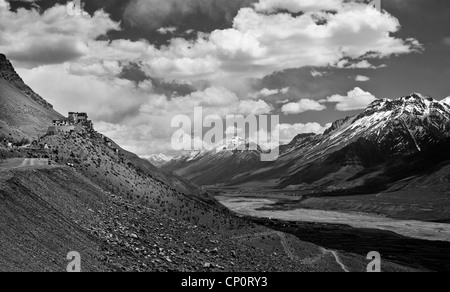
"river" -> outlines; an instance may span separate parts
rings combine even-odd
[[[439,241],[450,242],[450,224],[427,222],[411,220],[400,220],[364,213],[357,213],[315,210],[305,209],[279,210],[271,210],[271,206],[277,203],[276,199],[236,197],[219,196],[215,198],[222,204],[231,210],[239,214],[249,216],[261,218],[270,218],[287,221],[309,222],[347,225],[359,229],[375,229],[393,232],[406,237],[432,241]]]

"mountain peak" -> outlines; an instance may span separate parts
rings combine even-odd
[[[419,93],[413,93],[407,96],[401,97],[400,100],[407,102],[432,102],[436,101],[432,98],[431,97],[427,97]]]
[[[172,160],[174,158],[172,157],[167,155],[160,153],[162,154],[155,154],[142,156],[141,158],[145,159],[152,163],[154,166],[159,167]]]
[[[323,135],[325,136],[339,128],[350,120],[353,117],[346,117],[346,118],[338,120],[332,123],[331,127],[326,130],[325,131]],[[376,102],[375,100],[374,104]]]
[[[450,106],[450,96],[448,96],[448,97],[440,101],[441,104],[445,104],[449,106]]]
[[[0,53],[0,78],[7,79],[7,74],[15,74],[17,75],[11,63],[6,57],[5,55]]]
[[[236,137],[229,138],[224,141],[223,145],[217,147],[217,151],[228,150],[246,149],[247,140],[239,136],[234,136]]]
[[[424,97],[421,93],[415,92],[411,93],[409,96],[405,96],[408,98],[423,99]]]

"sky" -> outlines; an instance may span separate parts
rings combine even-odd
[[[26,83],[63,113],[71,111],[86,111],[93,120],[96,129],[110,137],[125,148],[142,156],[160,153],[177,155],[171,146],[171,138],[176,128],[170,127],[173,117],[180,114],[192,116],[195,107],[202,107],[205,115],[280,115],[279,128],[281,141],[286,143],[300,133],[322,133],[333,121],[357,114],[375,100],[381,98],[393,99],[415,92],[440,100],[450,95],[450,2],[446,0],[381,0],[381,8],[368,5],[368,0],[96,0],[84,1],[84,15],[74,15],[67,10],[67,1],[43,0],[10,1],[0,0],[0,52],[6,54]]]

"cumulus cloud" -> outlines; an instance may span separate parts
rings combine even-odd
[[[355,78],[355,81],[362,82],[366,82],[370,80],[370,78],[366,76],[361,75],[357,75]]]
[[[195,40],[173,39],[170,45],[164,47],[145,63],[145,68],[149,75],[159,75],[174,78],[183,78],[222,79],[226,77],[240,78],[251,77],[262,77],[273,72],[289,68],[334,66],[344,68],[375,68],[368,60],[360,60],[355,63],[348,60],[368,57],[373,58],[383,58],[395,55],[420,51],[420,45],[416,40],[410,39],[402,40],[391,35],[399,30],[400,25],[397,19],[385,12],[381,12],[370,6],[351,2],[332,1],[340,5],[336,13],[332,13],[321,11],[307,12],[300,15],[293,15],[285,13],[267,14],[252,8],[241,8],[234,19],[232,28],[214,31]],[[326,21],[317,24],[317,14]]]
[[[171,26],[169,27],[163,27],[158,29],[157,31],[161,34],[166,34],[173,33],[177,31],[177,27]]]
[[[277,89],[269,89],[265,88],[261,90],[258,94],[258,95],[267,97],[268,96],[275,95],[279,93],[279,90]]]
[[[299,134],[310,133],[321,134],[332,125],[330,124],[326,124],[328,125],[323,126],[318,123],[310,123],[302,124],[304,123],[290,124],[283,123],[278,126],[278,127],[280,134],[280,141],[283,143],[289,143],[295,137]]]
[[[337,103],[336,108],[339,111],[348,111],[364,109],[371,103],[376,100],[376,97],[370,93],[365,91],[358,87],[357,87],[352,90],[348,92],[346,96],[340,95],[334,95],[327,98],[325,102],[333,103]]]
[[[108,77],[113,78],[117,76],[122,72],[123,68],[117,61],[108,60],[104,60],[95,63],[87,64],[74,63],[69,66],[68,71],[72,74],[81,76],[88,75],[100,77],[105,76],[103,77]]]
[[[293,138],[300,134],[305,133],[310,133],[321,134],[332,125],[330,124],[323,126],[318,123],[305,123],[307,124],[299,123],[293,124],[285,123],[281,123],[275,126],[275,124],[269,132],[267,129],[260,129],[256,132],[248,136],[249,141],[257,141],[258,145],[265,149],[272,149],[284,144],[291,142]],[[231,133],[232,129],[228,129]],[[239,136],[244,137],[242,134]]]
[[[57,5],[47,10],[41,14],[35,9],[27,10],[22,8],[17,10],[17,12],[11,12],[9,3],[4,0],[0,0],[0,21],[1,33],[0,50],[8,55],[8,57],[26,66],[38,66],[44,64],[56,64],[74,60],[86,54],[89,49],[89,42],[96,39],[111,30],[119,30],[119,24],[111,20],[108,14],[101,10],[96,12],[93,16],[75,17],[68,17],[65,6],[61,5]]]
[[[104,36],[111,30],[120,30],[120,24],[114,21],[102,10],[86,17],[68,17],[65,6],[56,5],[41,14],[36,10],[19,9],[15,12],[10,11],[8,2],[0,0],[0,48],[19,68],[19,72],[33,88],[63,112],[72,110],[87,111],[96,123],[97,128],[130,150],[142,155],[170,150],[170,138],[173,131],[170,127],[172,117],[181,113],[191,115],[195,106],[202,106],[206,114],[267,114],[274,110],[273,103],[264,99],[276,90],[263,90],[255,97],[249,96],[253,88],[246,83],[247,78],[258,78],[274,72],[291,68],[341,66],[351,68],[375,67],[366,59],[383,58],[416,51],[420,45],[416,40],[396,38],[393,33],[399,31],[399,21],[391,15],[361,4],[338,0],[331,1],[287,1],[157,0],[134,0],[125,10],[126,21],[169,33],[171,24],[165,24],[166,19],[200,12],[210,16],[224,15],[230,19],[230,27],[200,34],[194,39],[173,38],[167,45],[158,47],[145,40],[106,40]],[[180,94],[175,91],[163,94],[155,88],[156,83],[149,80],[177,81],[192,86],[192,90]],[[284,106],[284,113],[297,113],[308,110],[323,110],[325,106],[314,101],[305,99]],[[131,64],[135,64],[148,77],[140,82],[124,79],[122,71]],[[299,131],[320,132],[323,127],[318,124],[296,124],[283,130],[295,136]],[[351,93],[346,97],[330,96],[329,103],[336,99],[338,111],[356,107]],[[287,94],[288,88],[282,88],[275,94]]]
[[[318,70],[312,70],[311,73],[312,76],[315,77],[321,77],[325,75],[327,73],[316,71]]]
[[[272,89],[264,88],[258,92],[250,95],[251,98],[266,97],[272,96],[280,94],[285,95],[289,92],[290,88],[288,87],[284,87],[286,88],[278,89]]]
[[[261,115],[270,113],[273,109],[273,107],[262,100],[257,101],[249,100],[245,100],[240,102],[238,108],[236,112],[239,113],[246,115]]]
[[[326,106],[325,106],[314,100],[310,99],[301,99],[300,101],[293,103],[284,104],[281,110],[284,114],[297,114],[302,113],[308,111],[321,111],[326,109]]]
[[[98,10],[93,17],[67,17],[65,7],[58,5],[46,11],[42,16],[36,11],[28,11],[21,8],[16,14],[2,9],[1,25],[10,28],[4,37],[9,44],[15,43],[13,50],[10,44],[4,51],[18,60],[24,60],[27,53],[32,56],[35,49],[37,53],[33,60],[40,63],[69,61],[81,56],[88,56],[120,60],[133,58],[142,60],[142,67],[148,76],[172,79],[199,80],[217,81],[226,78],[233,79],[249,77],[258,78],[276,71],[307,66],[348,66],[352,68],[369,68],[367,59],[355,64],[346,64],[348,58],[353,59],[362,57],[370,53],[370,57],[380,58],[398,54],[410,53],[417,50],[418,42],[412,39],[402,40],[391,35],[399,29],[399,21],[389,14],[381,12],[364,4],[334,0],[318,6],[307,0],[291,1],[300,5],[293,7],[289,6],[283,7],[295,13],[299,9],[305,9],[305,13],[298,15],[283,13],[268,14],[262,13],[277,1],[261,1],[253,8],[241,8],[234,19],[232,28],[216,30],[209,34],[200,34],[196,40],[177,38],[172,39],[169,45],[157,48],[145,41],[135,41],[118,40],[110,43],[97,41],[98,37],[113,29],[120,29],[119,24],[112,21],[106,13]],[[180,1],[176,0],[166,1],[152,0],[150,1],[133,1],[134,5],[147,5],[156,12],[161,7],[179,7],[183,11],[199,4],[210,7],[204,1],[190,0]],[[321,11],[330,4],[339,6],[335,13]],[[46,61],[44,52],[46,47],[55,58],[49,57]],[[322,23],[317,23],[317,14],[326,21]],[[153,19],[149,15],[145,14],[146,18]],[[208,4],[217,2],[208,0]],[[142,14],[147,10],[141,8]],[[23,44],[20,49],[17,44]]]

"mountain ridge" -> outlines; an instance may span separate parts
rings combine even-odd
[[[53,105],[52,105],[45,100],[39,95],[35,92],[27,85],[24,82],[20,76],[18,75],[10,61],[6,57],[6,55],[0,53],[0,78],[4,79],[13,85],[23,93],[41,105],[45,108],[49,109],[53,109]]]
[[[358,115],[336,121],[322,134],[301,134],[297,136],[288,144],[280,146],[280,157],[274,162],[261,164],[256,162],[246,169],[238,170],[223,186],[245,186],[256,188],[260,185],[275,188],[293,187],[298,189],[309,188],[329,189],[354,187],[364,182],[348,181],[364,170],[381,164],[400,155],[412,155],[450,137],[450,108],[446,100],[438,101],[417,93],[413,93],[394,100],[384,99],[379,99],[373,102]],[[177,164],[175,160],[162,168],[173,171],[181,176],[188,172],[191,177],[201,177],[201,172],[193,174],[193,170],[201,170],[202,166],[198,165],[194,168],[190,165]],[[206,185],[223,185],[223,181],[198,181],[194,178],[194,182]]]
[[[46,101],[27,86],[16,72],[10,61],[6,59],[5,55],[0,54],[0,140],[6,139],[12,142],[24,140],[32,141],[37,140],[39,136],[43,136],[54,119],[59,119],[63,116],[55,111],[52,105]]]

